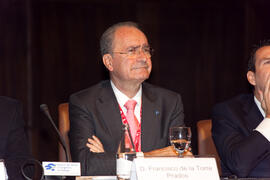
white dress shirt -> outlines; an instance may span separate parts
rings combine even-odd
[[[117,101],[121,108],[124,114],[126,115],[127,110],[124,106],[124,105],[127,101],[131,99],[136,101],[137,103],[135,107],[134,113],[136,117],[140,124],[141,120],[141,111],[142,95],[142,85],[140,85],[139,91],[137,93],[134,97],[130,98],[128,97],[118,89],[116,87],[112,81],[110,81],[111,83],[112,88],[117,100]]]
[[[3,180],[1,179],[6,180],[8,179],[8,176],[7,171],[5,166],[4,161],[3,159],[0,159],[0,179]]]
[[[254,96],[254,99],[255,103],[259,109],[264,118],[262,122],[257,126],[255,130],[259,132],[270,142],[270,118],[266,118],[265,115],[266,117],[264,110],[262,109],[260,101]]]

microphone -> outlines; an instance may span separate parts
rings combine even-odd
[[[56,132],[58,136],[58,140],[59,140],[65,152],[65,154],[67,162],[70,162],[67,151],[67,146],[62,135],[60,133],[53,120],[51,116],[47,105],[45,104],[41,104],[40,107],[40,109],[46,116],[50,121],[50,122],[54,128],[54,129]]]

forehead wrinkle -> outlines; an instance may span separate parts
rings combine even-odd
[[[255,56],[255,67],[257,63],[260,63],[269,57],[270,59],[270,46],[265,46],[260,48],[256,51]]]
[[[115,31],[113,45],[112,47],[114,48],[117,46],[121,47],[122,49],[123,47],[126,48],[132,46],[136,47],[139,43],[141,47],[142,46],[145,46],[143,45],[148,44],[148,41],[144,33],[138,29],[133,27],[123,26],[125,27],[120,27]],[[141,44],[142,43],[144,44]],[[127,47],[124,47],[125,46]]]
[[[262,56],[262,57],[269,56],[270,56],[270,46],[266,46],[259,48],[256,52],[255,56],[256,58]]]

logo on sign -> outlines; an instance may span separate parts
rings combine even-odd
[[[56,165],[52,163],[49,163],[49,164],[45,166],[46,170],[48,170],[55,171],[55,167]]]

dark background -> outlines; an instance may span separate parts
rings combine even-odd
[[[108,74],[102,64],[99,52],[99,38],[106,28],[117,22],[130,20],[138,22],[144,29],[152,46],[155,50],[155,54],[152,58],[153,64],[153,70],[149,82],[179,92],[182,96],[185,108],[186,124],[193,127],[193,149],[196,154],[196,121],[210,117],[211,107],[216,103],[250,90],[246,78],[246,64],[252,45],[260,40],[269,38],[270,26],[269,20],[270,16],[270,0],[191,0],[187,1],[177,0],[139,0],[135,1],[121,0],[0,0],[0,94],[18,99],[23,102],[25,119],[33,153],[38,160],[57,160],[57,153],[58,149],[55,135],[51,132],[51,126],[39,111],[39,104],[47,103],[57,124],[57,107],[59,103],[66,102],[70,94],[108,78]]]

